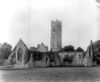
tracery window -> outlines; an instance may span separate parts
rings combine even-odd
[[[21,61],[22,60],[22,56],[23,52],[22,48],[19,48],[17,53],[18,57],[18,60]]]

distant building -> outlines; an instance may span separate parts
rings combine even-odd
[[[55,21],[51,21],[51,43],[50,47],[51,45],[51,50],[53,51],[57,51],[61,50],[62,46],[62,22],[57,20]]]
[[[47,52],[48,51],[48,47],[46,46],[42,43],[41,44],[37,46],[37,50],[35,51],[43,52]]]

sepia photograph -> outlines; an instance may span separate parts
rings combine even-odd
[[[0,82],[100,82],[100,0],[0,0],[0,54]]]

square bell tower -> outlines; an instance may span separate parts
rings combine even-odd
[[[58,20],[54,21],[51,21],[51,43],[50,47],[51,45],[51,50],[54,51],[60,51],[62,47],[62,22]]]

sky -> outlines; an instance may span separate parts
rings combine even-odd
[[[97,8],[96,6],[97,4],[95,0],[0,0],[0,43],[6,42],[10,44],[14,47],[16,45],[20,38],[23,40],[28,47],[33,46],[37,47],[37,44],[43,43],[50,48],[50,42],[51,20],[55,20],[57,19],[61,21],[62,21],[62,45],[63,47],[67,45],[72,45],[76,48],[80,46],[81,47],[85,50],[90,43],[90,40],[97,41],[95,40],[99,39],[98,34],[99,36],[98,31],[97,13]]]

